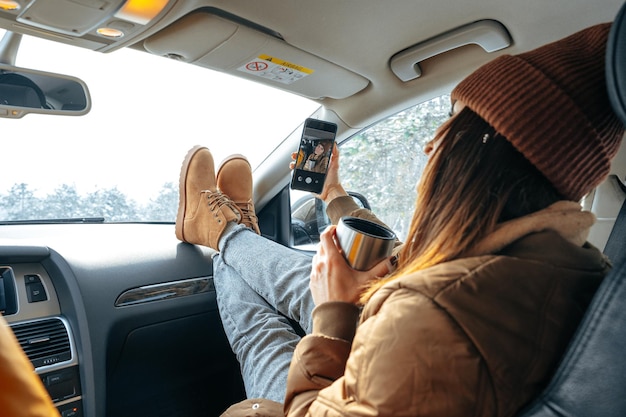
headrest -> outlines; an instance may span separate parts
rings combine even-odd
[[[29,78],[20,74],[11,72],[0,73],[0,87],[1,91],[0,98],[2,104],[7,104],[35,108],[47,108],[45,95],[39,86]]]
[[[43,106],[39,96],[33,88],[24,86],[19,86],[4,84],[0,83],[0,104],[32,108],[43,108]]]
[[[609,98],[616,114],[626,126],[626,2],[621,8],[616,17],[610,31],[608,40],[606,58],[606,76]]]

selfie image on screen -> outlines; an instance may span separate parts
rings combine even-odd
[[[320,193],[322,189],[330,161],[335,138],[336,126],[335,124],[317,120],[307,119],[303,131],[297,155],[293,179],[292,180],[292,188]]]
[[[307,171],[319,173],[324,173],[326,172],[332,151],[332,141],[330,140],[304,139],[299,158],[300,162],[297,168]]]

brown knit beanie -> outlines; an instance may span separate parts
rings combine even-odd
[[[625,129],[613,111],[608,97],[605,79],[605,53],[610,23],[590,27],[560,40],[516,56],[507,55],[501,56],[481,67],[462,81],[452,92],[452,101],[460,100],[492,126],[518,149],[554,186],[567,199],[578,201],[606,178],[610,170],[610,161],[618,150]]]

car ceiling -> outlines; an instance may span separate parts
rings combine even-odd
[[[435,1],[321,0],[311,2],[276,0],[251,1],[247,0],[161,0],[165,8],[145,25],[114,16],[126,0],[18,0],[20,10],[0,10],[0,27],[16,32],[50,39],[106,53],[113,53],[120,48],[129,47],[161,55],[174,55],[181,60],[245,77],[315,99],[336,115],[349,128],[365,127],[383,115],[395,112],[448,90],[471,70],[500,54],[523,52],[591,25],[613,20],[623,0],[528,0],[523,2],[511,0],[439,0]],[[484,19],[496,20],[505,26],[512,40],[511,46],[489,54],[476,45],[469,45],[436,56],[421,63],[422,77],[403,83],[390,69],[390,60],[397,53],[455,28]],[[289,85],[246,75],[235,69],[263,51],[269,41],[276,50],[310,63],[317,69],[331,64],[312,77],[305,90],[298,90],[299,81]],[[232,33],[212,29],[214,20],[199,21],[202,31],[189,30],[188,15],[197,10],[234,24],[237,31],[245,30],[248,34],[236,42],[231,42]],[[106,39],[94,31],[101,26],[115,27],[126,33],[119,39]],[[203,43],[219,52],[219,61],[202,58]],[[257,36],[264,39],[242,52],[237,50],[255,44]]]

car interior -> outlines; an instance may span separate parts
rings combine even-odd
[[[447,94],[466,75],[497,56],[524,52],[598,23],[614,21],[607,49],[607,89],[616,113],[626,125],[626,6],[622,0],[564,0],[523,2],[484,0],[426,2],[421,0],[318,2],[186,0],[0,0],[0,27],[6,31],[0,45],[0,115],[3,126],[36,123],[43,118],[79,120],[101,105],[80,73],[65,74],[49,72],[46,59],[36,68],[16,66],[23,38],[34,37],[111,57],[127,50],[154,56],[154,65],[171,60],[204,72],[216,72],[308,99],[315,107],[309,117],[335,123],[340,150],[368,137],[363,132],[408,109]],[[107,221],[99,217],[3,220],[4,210],[0,204],[0,309],[63,417],[188,416],[216,416],[245,397],[239,366],[224,335],[213,285],[212,249],[178,241],[174,234],[175,215],[164,221]],[[608,179],[580,203],[598,217],[588,239],[611,259],[614,267],[599,289],[564,358],[543,394],[518,415],[523,416],[626,416],[626,366],[621,349],[626,340],[626,146],[623,142]],[[312,256],[320,233],[327,224],[322,204],[310,194],[296,195],[290,189],[292,152],[297,150],[305,118],[280,138],[254,163],[254,198],[262,236]],[[388,193],[374,199],[371,189],[354,185],[349,191],[362,206],[394,198]],[[170,120],[157,113],[154,121],[180,124],[181,136],[195,134],[184,128],[185,120]],[[418,179],[406,172],[395,174],[412,189]],[[25,156],[2,151],[3,159],[19,159]],[[207,133],[212,122],[210,113],[205,116]],[[172,156],[179,165],[184,153]],[[368,158],[356,152],[355,160]]]

